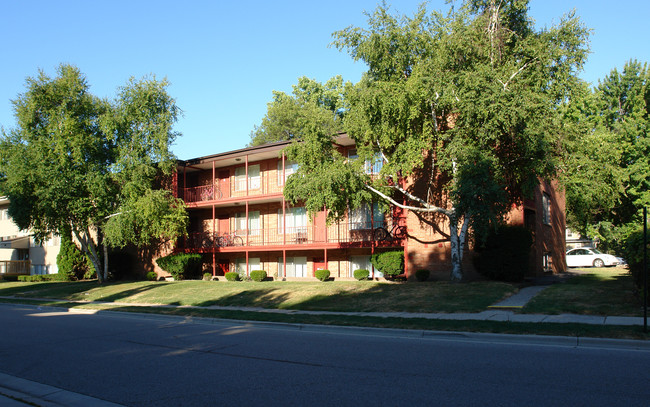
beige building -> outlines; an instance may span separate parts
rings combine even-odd
[[[54,274],[58,272],[56,261],[60,248],[60,237],[54,236],[42,244],[37,244],[34,240],[32,235],[29,231],[21,230],[18,227],[11,219],[8,214],[9,200],[5,197],[0,197],[0,274],[28,274],[32,275],[41,274]]]

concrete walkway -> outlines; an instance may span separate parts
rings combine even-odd
[[[336,315],[370,317],[397,318],[413,318],[437,320],[464,320],[497,321],[543,323],[574,323],[598,325],[612,325],[641,326],[645,323],[642,317],[600,316],[569,314],[550,315],[540,314],[522,314],[512,311],[522,307],[535,295],[542,291],[546,286],[535,286],[521,289],[518,293],[499,303],[489,307],[488,310],[477,313],[422,313],[400,312],[348,312],[292,310],[255,307],[221,306],[200,306],[160,305],[94,301],[76,301],[60,300],[66,302],[85,304],[110,305],[128,307],[175,308],[258,312],[263,313],[286,314],[319,315]],[[94,313],[96,310],[65,309],[69,312],[88,313]],[[52,299],[46,299],[28,298],[33,301],[52,301]],[[26,299],[22,297],[0,297],[4,299]]]

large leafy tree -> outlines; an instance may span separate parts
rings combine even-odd
[[[263,119],[261,125],[256,127],[251,133],[251,146],[260,145],[280,141],[296,139],[302,139],[305,132],[314,125],[327,127],[331,134],[341,130],[342,119],[347,109],[345,101],[345,90],[350,87],[351,83],[344,83],[341,76],[335,76],[323,84],[307,77],[300,77],[291,94],[278,91],[273,91],[273,100],[267,105],[267,113]]]
[[[575,229],[601,239],[608,249],[615,249],[628,230],[640,221],[640,208],[650,204],[650,89],[649,85],[650,75],[646,65],[635,61],[628,61],[622,71],[612,70],[593,90],[585,89],[572,103],[566,114],[567,156],[565,162],[566,167],[567,203],[570,224]]]
[[[500,222],[510,207],[532,192],[540,178],[556,175],[562,107],[580,85],[576,75],[587,55],[587,31],[573,14],[569,14],[556,26],[536,32],[528,16],[526,1],[465,1],[459,10],[429,13],[423,5],[413,17],[392,15],[384,4],[368,15],[368,28],[350,27],[335,33],[335,46],[367,64],[368,70],[358,84],[346,92],[347,109],[343,128],[356,142],[360,160],[348,163],[331,142],[331,134],[315,125],[303,128],[301,143],[294,143],[288,150],[289,157],[301,163],[299,173],[288,180],[285,195],[291,200],[305,200],[308,210],[314,211],[327,207],[330,218],[341,217],[348,208],[376,199],[414,212],[435,226],[446,221],[451,244],[452,280],[462,280],[462,259],[468,230],[483,231],[491,224]],[[364,163],[380,153],[385,163],[378,178],[364,174]]]
[[[106,280],[108,267],[107,246],[120,247],[130,243],[138,245],[150,244],[173,238],[185,230],[186,218],[183,203],[161,187],[174,169],[174,158],[168,147],[178,135],[171,129],[180,111],[166,91],[167,82],[153,79],[132,80],[119,90],[118,96],[112,101],[101,99],[91,94],[86,79],[75,66],[62,65],[57,68],[57,77],[51,78],[41,71],[37,77],[27,79],[25,92],[13,101],[17,127],[2,135],[0,150],[0,189],[10,200],[9,213],[19,227],[32,230],[37,239],[44,240],[49,234],[58,234],[65,230],[71,231],[95,267],[100,282]]]

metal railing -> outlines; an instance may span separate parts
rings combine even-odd
[[[25,261],[0,261],[0,274],[21,275],[30,275],[30,260]]]
[[[177,247],[185,249],[208,249],[244,246],[292,246],[308,244],[317,244],[336,243],[341,244],[356,243],[369,245],[373,242],[383,245],[401,245],[406,236],[393,237],[389,239],[378,240],[376,231],[380,228],[385,227],[383,223],[377,222],[373,225],[361,222],[356,223],[340,222],[327,226],[319,226],[313,225],[281,228],[245,229],[223,234],[208,232],[193,232],[177,241]]]

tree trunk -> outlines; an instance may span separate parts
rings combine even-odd
[[[108,249],[106,244],[104,242],[102,245],[103,249],[104,261],[104,271],[103,269],[104,275],[104,281],[107,281],[108,279]]]
[[[450,280],[454,282],[460,282],[463,278],[462,262],[465,246],[465,242],[470,222],[469,216],[465,215],[459,232],[458,227],[458,219],[454,216],[449,216],[450,226],[451,256],[452,268]]]
[[[458,232],[458,227],[456,219],[449,217],[450,225],[450,232],[451,254],[452,272],[451,270],[450,280],[453,282],[457,282],[461,281],[463,277],[462,264],[462,248],[459,237]]]
[[[77,239],[81,244],[82,250],[90,259],[92,264],[95,269],[98,279],[98,283],[103,283],[105,280],[104,276],[102,272],[102,267],[100,259],[97,252],[95,242],[94,242],[90,233],[87,229],[82,233],[80,233],[75,229],[73,229],[73,233]]]

